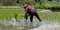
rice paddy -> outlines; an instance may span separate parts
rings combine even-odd
[[[37,12],[42,20],[42,25],[40,24],[39,26],[38,23],[39,23],[35,17],[34,16],[34,21],[33,25],[30,23],[27,23],[23,20],[25,20],[24,17],[24,13],[25,15],[24,10],[19,9],[21,10],[15,9],[11,10],[13,9],[0,9],[0,30],[27,30],[32,28],[33,27],[33,28],[38,27],[41,25],[41,26],[47,24],[54,24],[58,23],[59,25],[60,21],[60,12],[55,12],[49,13],[45,13],[39,12],[42,10],[37,10]],[[15,13],[17,16],[17,20],[20,22],[16,22],[16,26],[12,26],[10,22],[11,21],[12,23],[12,19],[15,18]],[[28,21],[29,22],[29,18]],[[13,24],[14,24],[14,23],[13,22]]]

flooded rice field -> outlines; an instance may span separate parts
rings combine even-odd
[[[43,20],[40,22],[36,19],[33,20],[33,22],[30,22],[29,19],[27,21],[25,19],[20,19],[18,20],[17,21],[13,18],[12,20],[4,20],[4,21],[0,20],[0,30],[45,30],[46,29],[46,30],[60,30],[59,28],[60,28],[60,24],[56,21],[53,22],[53,21],[50,21],[50,20],[44,20],[44,21]],[[52,28],[55,28],[55,29],[52,29]],[[57,27],[55,28],[55,27]],[[57,29],[56,29],[57,28]]]

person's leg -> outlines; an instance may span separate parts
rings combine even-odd
[[[38,19],[39,21],[43,21],[38,17],[40,16],[36,13],[34,14]]]
[[[33,15],[30,15],[30,22],[33,22]]]

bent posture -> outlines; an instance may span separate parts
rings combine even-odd
[[[26,3],[24,4],[25,14],[25,18],[27,21],[29,15],[30,17],[30,22],[33,22],[33,16],[36,16],[40,22],[41,20],[38,15],[36,11],[36,9],[31,6],[30,6]]]

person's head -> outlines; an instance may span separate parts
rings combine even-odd
[[[25,9],[28,5],[28,3],[24,3],[24,7]]]

